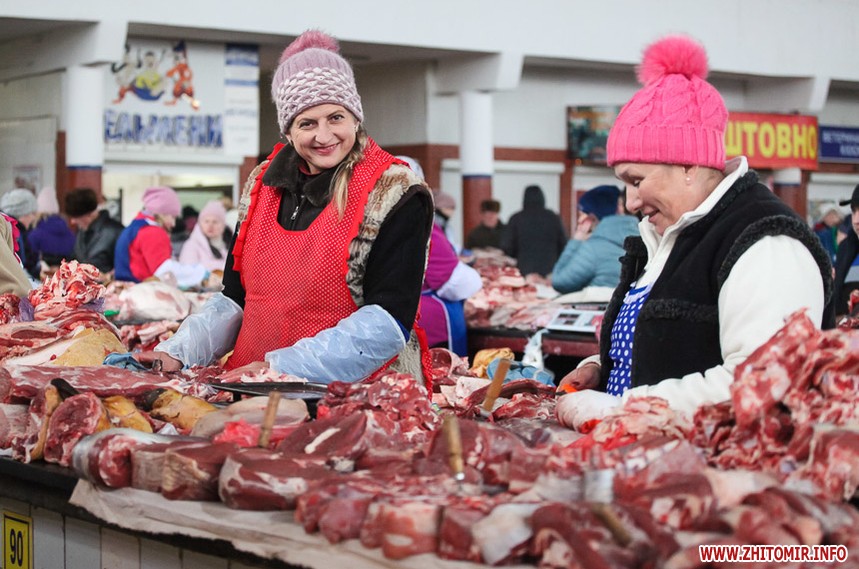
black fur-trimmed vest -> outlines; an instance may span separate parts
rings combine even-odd
[[[666,378],[678,378],[690,373],[700,372],[723,363],[719,335],[718,297],[721,288],[740,256],[764,236],[784,235],[798,240],[810,251],[820,268],[827,303],[832,290],[831,263],[819,240],[798,215],[758,181],[757,173],[750,171],[736,182],[708,214],[682,230],[638,317],[633,343],[631,387],[654,384]],[[608,355],[612,327],[630,285],[640,277],[647,262],[647,252],[641,237],[628,237],[624,245],[626,253],[621,259],[621,278],[606,311],[600,336],[601,389],[605,391],[612,362]]]

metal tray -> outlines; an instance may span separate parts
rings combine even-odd
[[[273,391],[279,391],[283,397],[293,399],[321,399],[327,392],[329,386],[325,384],[310,382],[248,382],[246,383],[209,383],[211,387],[219,390],[231,392],[234,396],[247,395],[259,396],[268,394]]]

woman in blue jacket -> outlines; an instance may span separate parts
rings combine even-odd
[[[569,293],[579,291],[587,287],[615,287],[619,284],[621,266],[619,259],[624,254],[623,243],[627,236],[638,235],[638,220],[634,216],[619,214],[623,210],[619,203],[620,191],[616,186],[602,185],[589,190],[580,198],[578,206],[579,212],[576,229],[572,239],[568,243],[554,267],[552,274],[552,286],[561,293]]]

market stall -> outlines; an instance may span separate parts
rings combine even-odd
[[[730,401],[701,407],[693,418],[682,415],[657,398],[634,398],[593,425],[570,430],[552,385],[513,374],[509,359],[470,365],[446,351],[435,352],[430,386],[389,370],[365,383],[333,382],[322,394],[304,380],[267,370],[243,377],[230,386],[218,383],[224,371],[216,366],[171,373],[101,365],[9,364],[0,365],[0,449],[0,500],[8,530],[4,552],[51,567],[326,567],[350,564],[371,567],[467,567],[483,564],[616,567],[698,567],[700,544],[803,546],[813,566],[848,566],[859,558],[859,516],[854,497],[859,484],[857,369],[852,353],[858,331],[844,329],[820,332],[799,312],[737,370]],[[80,316],[92,294],[70,295],[59,281],[31,298],[43,320],[5,324],[4,360],[52,349],[64,358],[79,322],[109,330],[99,313]],[[235,391],[261,395],[231,403]],[[314,421],[305,396],[315,392]]]

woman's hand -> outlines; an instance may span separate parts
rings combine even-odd
[[[171,356],[164,352],[156,351],[146,351],[133,354],[132,355],[137,361],[146,366],[159,371],[170,372],[180,371],[183,367],[183,363],[179,360]]]
[[[219,380],[224,383],[239,382],[244,375],[251,376],[255,375],[262,370],[269,369],[269,364],[266,360],[259,362],[254,362],[234,369],[220,376]]]
[[[556,417],[561,425],[581,431],[588,432],[594,423],[601,420],[611,413],[621,405],[621,398],[601,392],[592,390],[584,390],[562,396],[557,402],[556,409]]]
[[[576,229],[573,236],[573,239],[582,241],[588,239],[596,225],[596,220],[593,216],[585,215],[580,217],[577,222]]]
[[[600,366],[598,363],[590,362],[572,371],[562,378],[558,386],[558,391],[563,391],[564,387],[569,386],[578,391],[590,389],[596,389],[599,384]]]

